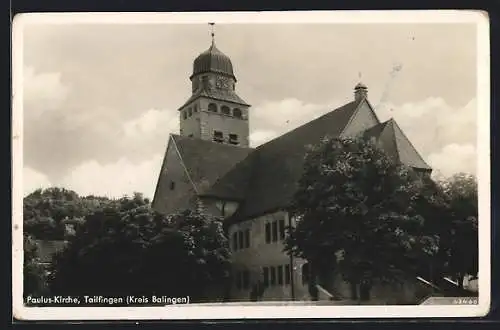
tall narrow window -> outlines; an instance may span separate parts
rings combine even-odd
[[[194,104],[193,107],[193,111],[194,113],[198,112],[198,108],[197,104]]]
[[[234,233],[233,233],[232,237],[232,241],[233,251],[237,251],[238,247],[238,239],[237,241],[238,237],[236,232]]]
[[[290,271],[291,269],[289,264],[285,265],[285,283],[286,285],[290,284],[291,280],[291,271]]]
[[[174,190],[175,188],[175,183],[176,182],[172,181],[170,183],[170,190]]]
[[[271,225],[270,223],[266,223],[265,226],[265,239],[266,243],[270,243],[271,241]]]
[[[244,235],[243,231],[239,231],[238,234],[238,242],[239,240],[238,245],[239,249],[243,249],[244,247]]]
[[[309,265],[310,264],[306,263],[302,266],[302,283],[305,284],[309,281]]]
[[[242,287],[245,289],[249,289],[250,285],[250,275],[248,270],[247,270],[243,271]]]
[[[236,134],[229,134],[229,143],[234,145],[238,145],[239,143],[238,139],[238,135]]]
[[[250,231],[251,230],[247,229],[245,231],[245,248],[249,248],[250,246]]]
[[[278,222],[274,221],[272,223],[272,241],[275,242],[278,240],[278,232],[277,228],[278,229],[277,223]]]
[[[281,265],[277,267],[277,271],[278,283],[279,285],[283,285],[283,265],[282,267]]]
[[[237,118],[241,118],[242,117],[242,113],[240,109],[239,108],[235,108],[234,110],[233,108],[233,116]]]
[[[239,271],[235,273],[235,281],[236,287],[237,289],[241,289],[242,287],[242,282],[241,271],[240,273]]]
[[[223,142],[223,133],[220,131],[214,131],[213,136],[213,140],[216,142]]]
[[[283,240],[285,237],[285,223],[284,219],[280,219],[282,220],[279,220],[279,235],[281,240]]]
[[[184,111],[182,112],[183,118],[183,119],[187,119],[187,115],[186,111]]]
[[[191,117],[192,115],[192,108],[188,108],[188,116]]]
[[[230,115],[230,111],[229,107],[225,106],[222,106],[221,108],[221,112],[226,115]]]
[[[213,112],[217,112],[217,105],[214,103],[210,103],[208,106],[208,111]]]
[[[271,286],[276,285],[276,268],[274,267],[270,267],[270,282]]]
[[[268,287],[269,285],[269,268],[267,267],[263,267],[263,281],[264,287]]]

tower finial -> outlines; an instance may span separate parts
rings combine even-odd
[[[209,24],[211,28],[211,31],[212,45],[216,44],[215,43],[215,38],[214,27],[215,23],[211,22],[212,23],[207,23]]]

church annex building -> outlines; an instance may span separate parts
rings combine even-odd
[[[236,85],[237,81],[230,58],[221,52],[212,40],[212,46],[195,59],[191,76],[192,94],[178,110],[180,122],[180,135],[170,135],[153,201],[153,208],[162,213],[168,214],[186,209],[201,208],[204,212],[223,217],[227,223],[230,246],[232,250],[233,282],[230,292],[230,300],[248,301],[253,286],[260,280],[267,285],[261,300],[309,300],[307,265],[304,260],[292,258],[283,252],[284,228],[294,223],[285,211],[294,193],[296,185],[301,176],[307,145],[316,144],[326,135],[341,137],[363,135],[374,140],[396,161],[407,165],[424,175],[430,175],[432,170],[419,154],[394,119],[381,123],[367,97],[367,87],[361,83],[355,86],[352,101],[256,148],[249,148],[249,113],[251,106],[237,94]],[[415,280],[400,288],[373,287],[372,298],[384,303],[400,301],[413,302],[419,282]],[[334,295],[349,296],[349,286],[338,279],[328,292]]]

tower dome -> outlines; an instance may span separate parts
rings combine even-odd
[[[193,66],[193,73],[191,76],[191,78],[196,75],[209,72],[218,73],[226,75],[236,80],[235,76],[234,76],[232,63],[229,57],[216,48],[214,41],[209,49],[200,54],[194,61]]]

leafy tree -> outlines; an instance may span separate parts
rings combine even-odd
[[[449,204],[450,213],[440,225],[441,249],[442,253],[440,255],[445,266],[444,272],[458,282],[460,288],[462,288],[465,275],[477,276],[478,270],[478,200],[477,181],[475,177],[464,173],[460,173],[440,182],[440,185],[446,197]]]
[[[24,231],[36,239],[49,240],[64,240],[67,235],[71,235],[71,228],[81,225],[85,216],[93,212],[97,209],[110,202],[110,200],[104,197],[96,197],[92,196],[86,197],[80,197],[76,192],[62,188],[49,188],[44,190],[38,189],[24,198],[23,205]]]
[[[23,295],[26,297],[31,295],[35,295],[40,294],[44,292],[46,288],[45,273],[45,269],[41,266],[37,251],[38,248],[36,242],[33,238],[28,235],[24,235],[24,245],[23,249],[24,251],[23,284],[24,286],[23,291]]]
[[[426,199],[423,181],[416,173],[402,165],[396,164],[380,149],[368,141],[360,139],[339,139],[325,138],[318,145],[311,148],[306,157],[303,174],[289,210],[291,215],[296,219],[296,225],[291,230],[286,242],[286,251],[309,261],[313,280],[326,281],[331,274],[329,271],[333,264],[347,282],[351,283],[353,299],[369,299],[369,291],[375,281],[392,282],[401,280],[409,273],[416,273],[421,260],[432,256],[437,252],[438,237],[424,231],[425,218],[419,213],[419,205]]]
[[[189,296],[193,302],[208,299],[210,288],[224,285],[229,275],[229,252],[227,240],[223,233],[221,220],[190,211],[168,216],[164,216],[151,209],[149,202],[137,194],[132,198],[123,198],[88,216],[84,224],[77,229],[66,250],[55,258],[51,287],[54,293],[81,295],[108,295],[112,296],[135,295],[148,295]]]

